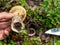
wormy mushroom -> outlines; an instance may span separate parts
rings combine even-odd
[[[35,29],[31,28],[27,30],[28,36],[34,36],[36,33]]]
[[[24,29],[24,25],[23,21],[25,20],[26,16],[26,10],[21,6],[14,6],[14,8],[13,6],[9,12],[14,14],[15,16],[12,18],[11,29],[16,32],[19,33],[21,29]]]
[[[39,32],[38,31],[39,27],[36,22],[37,21],[29,20],[26,24],[27,35],[30,36],[38,36],[37,32],[38,34]],[[30,19],[31,19],[31,18],[30,17]]]

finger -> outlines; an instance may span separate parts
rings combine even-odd
[[[6,16],[6,19],[10,19],[16,15],[12,13],[8,13],[8,16]]]
[[[10,20],[11,21],[13,19],[1,19],[0,22],[5,22]]]
[[[9,35],[9,31],[5,30],[4,31],[4,35],[5,37]]]
[[[9,19],[1,19],[0,22],[7,21]]]
[[[0,20],[3,19],[11,19],[14,15],[15,14],[5,12],[1,12],[3,13],[0,13]]]
[[[3,35],[4,37],[4,31],[2,30],[0,30],[0,40],[3,40],[4,39]]]
[[[12,30],[10,29],[12,28],[8,27],[5,29],[0,30],[0,40],[2,40],[6,38],[9,34],[9,32]]]
[[[9,27],[7,26],[11,26],[11,22],[0,22],[0,29],[3,29]]]
[[[4,35],[6,38],[9,34],[11,30],[11,28],[9,27],[5,29],[4,31]]]
[[[7,30],[9,33],[11,30],[11,26],[8,27],[4,30]]]
[[[9,34],[9,32],[12,30],[10,29],[12,28],[8,27],[5,29],[0,30],[0,40],[2,40],[6,38]]]

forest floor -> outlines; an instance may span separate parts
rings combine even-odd
[[[25,35],[18,34],[12,31],[8,37],[4,40],[0,41],[0,45],[4,45],[2,44],[7,45],[55,45],[55,42],[57,42],[56,40],[60,40],[58,36],[56,36],[50,35],[43,33],[49,29],[44,25],[46,24],[43,24],[37,20],[33,20],[33,17],[36,15],[32,14],[32,16],[28,16],[28,14],[25,20],[24,19],[25,26],[25,30],[26,30],[30,31],[27,29],[30,28],[28,29],[33,28],[35,30],[36,34],[33,36],[32,37],[28,36],[28,32],[27,35],[23,34]],[[24,0],[23,1],[19,0],[9,0],[3,1],[1,0],[0,3],[0,12],[7,11],[5,12],[9,12],[10,9],[14,6],[18,5],[22,5],[23,6],[25,7],[25,8],[29,6],[31,10],[38,9],[40,7],[40,3],[44,2],[42,1],[44,0],[26,0],[26,5],[25,3],[26,6],[24,6],[24,3]],[[43,27],[43,30],[40,32],[38,31],[39,27]],[[59,45],[60,44],[58,41],[58,44]],[[41,12],[38,13],[41,14]],[[32,32],[30,32],[30,33],[34,33]],[[38,16],[38,15],[37,14],[37,16]],[[29,27],[29,26],[30,26],[31,27]]]

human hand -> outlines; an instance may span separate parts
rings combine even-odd
[[[1,12],[0,15],[0,40],[2,40],[6,38],[9,34],[9,32],[11,31],[11,27],[10,29],[11,25],[11,20],[14,15],[14,14],[9,13],[5,12]]]

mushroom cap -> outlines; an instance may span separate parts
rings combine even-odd
[[[21,18],[21,22],[22,20],[23,22],[26,17],[26,11],[24,7],[20,6],[14,6],[14,8],[13,6],[9,12],[19,16]]]

